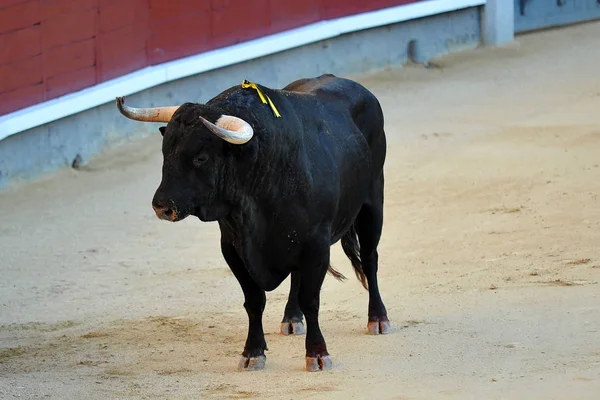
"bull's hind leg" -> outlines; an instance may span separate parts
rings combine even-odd
[[[300,285],[298,297],[300,307],[306,319],[306,338],[305,342],[306,354],[306,370],[310,372],[330,369],[332,365],[331,359],[326,346],[325,340],[320,329],[319,322],[320,290],[329,266],[330,253],[330,231],[328,228],[326,233],[319,237],[315,238],[315,242],[306,247],[301,263],[303,267],[300,272]]]
[[[390,324],[387,316],[387,312],[379,291],[377,278],[378,266],[378,253],[377,248],[381,235],[383,224],[383,186],[384,180],[382,174],[378,180],[374,182],[373,188],[369,202],[365,203],[361,209],[356,219],[355,224],[356,232],[358,236],[360,247],[360,255],[362,264],[362,268],[367,280],[369,294],[368,317],[368,332],[371,334],[385,334],[390,332]]]
[[[242,353],[242,357],[238,365],[239,369],[256,370],[263,369],[266,361],[265,351],[267,348],[263,330],[262,317],[266,302],[266,297],[265,293],[255,282],[246,269],[243,262],[239,257],[231,244],[221,242],[222,252],[226,261],[234,275],[240,284],[244,294],[244,308],[246,309],[249,321],[247,340]]]
[[[284,335],[301,335],[305,333],[303,321],[303,315],[299,305],[298,298],[300,283],[300,274],[297,270],[291,273],[291,281],[289,295],[281,325],[280,333]]]

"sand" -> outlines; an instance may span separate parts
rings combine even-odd
[[[269,294],[264,323],[269,349],[265,371],[240,373],[236,368],[248,329],[241,289],[218,252],[218,226],[189,218],[175,225],[156,219],[149,204],[162,172],[159,133],[103,154],[81,170],[66,170],[32,183],[20,184],[0,193],[0,399],[92,399],[442,399],[597,399],[600,392],[600,207],[598,199],[600,179],[600,22],[522,36],[504,48],[474,50],[441,57],[428,68],[413,66],[353,76],[378,95],[384,107],[389,147],[386,171],[385,225],[380,250],[380,288],[392,322],[391,335],[366,336],[367,294],[353,275],[350,265],[337,244],[333,249],[333,264],[351,279],[342,283],[328,276],[322,292],[321,323],[333,361],[333,370],[312,374],[304,371],[304,336],[286,337],[277,334],[290,280]]]

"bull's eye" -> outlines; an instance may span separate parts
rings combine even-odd
[[[207,154],[199,154],[193,161],[193,163],[195,167],[199,167],[201,166],[208,161],[208,157],[209,158]]]

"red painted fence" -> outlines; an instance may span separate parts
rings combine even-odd
[[[67,94],[148,66],[226,46],[320,21],[403,4],[412,3],[420,0],[137,0],[0,0],[0,115]]]

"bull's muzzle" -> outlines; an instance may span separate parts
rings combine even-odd
[[[163,205],[155,203],[153,203],[152,206],[158,218],[164,220],[174,222],[177,218],[177,211],[173,208]]]

